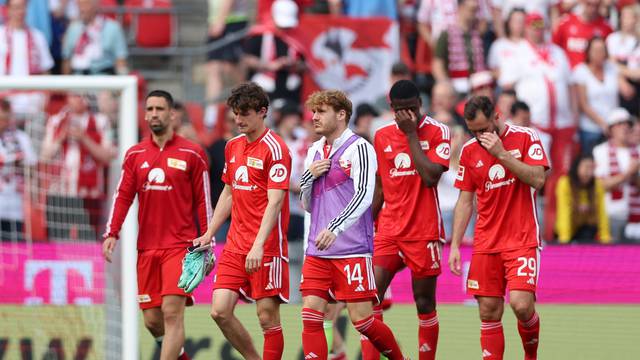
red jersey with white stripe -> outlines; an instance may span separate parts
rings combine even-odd
[[[570,62],[571,67],[573,68],[585,60],[585,50],[590,39],[596,36],[605,39],[612,31],[612,29],[604,18],[600,17],[588,23],[583,21],[577,14],[569,14],[559,25],[553,35],[553,42],[557,44],[564,49]]]
[[[235,253],[246,255],[251,249],[259,230],[268,203],[267,190],[272,189],[288,190],[291,170],[291,155],[283,139],[270,129],[266,129],[259,139],[249,143],[245,135],[241,135],[229,141],[225,149],[225,166],[222,177],[223,182],[231,187],[232,193],[232,203],[231,224],[226,243],[225,250]],[[279,256],[288,260],[288,251],[287,234],[289,218],[288,191],[275,224],[264,245],[264,256]]]
[[[485,150],[474,137],[463,146],[460,157],[460,165],[454,186],[463,191],[475,192],[477,200],[477,217],[473,248],[473,253],[495,253],[517,249],[540,246],[539,231],[535,200],[536,192],[534,188],[523,182],[486,150]],[[508,151],[517,159],[529,165],[549,167],[548,160],[536,131],[529,128],[506,124],[507,128],[501,138],[504,149]]]
[[[212,214],[210,200],[208,161],[202,147],[175,134],[162,149],[149,137],[129,149],[125,155],[120,178],[104,237],[113,236],[117,237],[130,206],[137,194],[139,203],[138,219],[139,227],[137,250],[185,248],[200,234],[205,233]]]
[[[378,173],[381,179],[384,200],[384,204],[378,216],[376,238],[413,241],[418,240],[444,240],[445,236],[438,199],[437,186],[431,187],[425,187],[415,167],[406,135],[400,130],[394,122],[377,130],[374,137],[374,143],[378,164]],[[422,149],[430,161],[448,168],[450,156],[450,132],[447,126],[425,115],[416,132]]]

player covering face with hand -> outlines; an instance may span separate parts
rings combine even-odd
[[[301,178],[301,197],[304,208],[311,214],[311,220],[306,255],[302,270],[301,290],[303,297],[302,317],[303,321],[303,348],[306,359],[327,359],[328,350],[323,327],[323,322],[328,302],[334,299],[345,302],[351,320],[354,326],[362,335],[367,336],[378,350],[389,359],[403,359],[402,354],[390,329],[383,323],[373,317],[372,303],[377,302],[371,255],[373,251],[373,221],[371,209],[376,169],[376,160],[373,148],[367,141],[352,132],[347,126],[352,110],[352,103],[343,92],[330,90],[313,93],[305,103],[313,113],[313,125],[315,133],[324,136],[312,145],[305,160],[305,171]]]
[[[395,121],[377,130],[374,137],[374,146],[377,156],[378,170],[373,208],[374,218],[377,214],[377,230],[374,243],[374,269],[378,294],[382,298],[396,273],[407,265],[411,271],[413,292],[417,310],[419,327],[417,332],[419,343],[419,355],[421,360],[435,359],[439,330],[435,296],[437,277],[441,272],[440,266],[442,243],[445,237],[438,201],[437,185],[442,173],[448,169],[450,154],[450,132],[447,126],[421,113],[421,102],[418,89],[412,81],[401,80],[392,85],[389,94]],[[363,360],[371,360],[378,358],[378,354],[366,339],[362,342]],[[376,305],[375,314],[382,320],[382,305]]]
[[[264,334],[264,345],[262,359],[281,359],[284,347],[279,308],[281,302],[287,302],[289,292],[287,234],[289,215],[288,194],[291,165],[290,153],[284,141],[263,123],[270,103],[264,90],[254,83],[244,83],[234,88],[226,104],[234,111],[236,125],[241,135],[228,141],[225,150],[225,165],[222,177],[225,186],[220,196],[206,234],[194,240],[194,245],[202,246],[208,244],[215,233],[231,214],[232,220],[224,249],[219,261],[214,285],[211,315],[229,342],[246,359],[260,359],[249,334],[234,314],[234,310],[240,295],[256,301],[258,318]]]
[[[478,302],[481,321],[481,343],[483,359],[502,360],[504,351],[504,338],[501,320],[504,309],[505,289],[509,288],[510,304],[518,320],[518,330],[522,340],[526,360],[537,359],[540,322],[534,306],[538,276],[540,240],[535,201],[536,191],[545,184],[545,171],[550,167],[536,130],[507,124],[495,115],[493,103],[486,97],[472,97],[465,106],[464,117],[469,130],[475,136],[462,147],[459,168],[455,183],[460,193],[454,212],[454,223],[449,264],[451,271],[456,275],[461,275],[461,260],[459,247],[472,212],[475,197],[477,201],[477,219],[474,237],[472,258],[467,280],[467,292],[475,296]]]

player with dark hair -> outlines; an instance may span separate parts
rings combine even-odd
[[[378,171],[373,207],[374,219],[377,215],[377,230],[374,243],[374,259],[376,283],[379,297],[382,298],[396,273],[406,265],[412,272],[412,285],[419,321],[418,337],[420,359],[435,359],[439,329],[435,297],[437,277],[441,272],[440,266],[442,246],[445,236],[438,202],[437,185],[442,173],[448,169],[450,154],[450,133],[448,127],[421,113],[421,102],[418,89],[412,81],[400,80],[393,85],[389,92],[390,104],[395,116],[394,122],[377,130],[373,141],[378,163]],[[378,356],[365,339],[362,344],[363,359],[368,360]],[[377,317],[382,318],[382,308],[380,304],[374,308]]]
[[[474,295],[478,301],[481,323],[481,334],[480,339],[483,359],[502,359],[504,351],[504,338],[501,320],[504,309],[505,288],[509,289],[510,304],[518,320],[518,330],[522,340],[526,360],[537,359],[540,322],[534,306],[537,281],[539,274],[539,254],[540,240],[535,201],[536,190],[541,189],[545,182],[545,171],[549,168],[547,157],[535,130],[506,123],[495,114],[493,103],[486,97],[472,97],[465,106],[464,115],[469,131],[475,136],[462,147],[459,168],[455,184],[460,193],[454,212],[454,223],[449,264],[451,270],[456,276],[461,274],[460,244],[471,215],[474,204],[474,194],[477,202],[477,217],[471,262],[466,286],[468,293]]]
[[[130,206],[137,194],[139,203],[138,259],[137,263],[138,283],[138,301],[142,310],[145,325],[161,347],[161,359],[189,359],[182,348],[184,341],[184,307],[193,304],[191,294],[178,287],[178,281],[181,275],[183,258],[192,238],[204,233],[211,214],[207,157],[199,146],[175,134],[171,125],[174,114],[172,97],[167,91],[157,90],[148,94],[146,98],[145,119],[152,132],[150,136],[128,150],[123,161],[121,176],[114,198],[114,202],[106,228],[103,245],[103,255],[110,263],[118,235]],[[199,227],[194,224],[194,218],[198,219]]]
[[[333,300],[345,302],[351,321],[356,329],[365,336],[389,359],[404,359],[391,330],[379,320],[373,317],[372,302],[377,302],[376,290],[371,257],[373,250],[373,222],[371,206],[375,184],[376,162],[374,150],[366,140],[355,134],[347,126],[353,105],[343,92],[335,90],[326,90],[313,93],[306,102],[307,106],[313,113],[314,132],[323,137],[312,145],[305,160],[306,170],[301,178],[301,199],[304,207],[311,215],[310,229],[300,288],[303,296],[302,318],[303,322],[302,340],[305,359],[327,359],[328,351],[323,326],[328,303]]]
[[[235,122],[241,135],[228,141],[225,150],[225,165],[222,177],[225,186],[219,197],[213,217],[204,236],[194,240],[194,245],[206,245],[231,214],[231,223],[225,246],[219,262],[214,285],[211,315],[229,342],[246,359],[260,359],[249,334],[234,314],[234,310],[240,295],[256,301],[258,319],[264,335],[263,359],[281,359],[284,347],[284,342],[280,319],[280,303],[288,301],[289,289],[287,232],[289,219],[289,208],[288,195],[291,160],[289,150],[281,137],[265,126],[264,120],[268,111],[269,101],[264,89],[253,83],[245,83],[235,87],[226,103],[235,115]]]

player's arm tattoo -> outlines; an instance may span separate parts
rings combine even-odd
[[[517,159],[507,151],[505,151],[497,157],[502,164],[518,177],[518,179],[529,185],[539,191],[544,186],[546,179],[546,172],[544,166],[538,165],[529,165]]]

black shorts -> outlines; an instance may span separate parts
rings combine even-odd
[[[212,50],[208,52],[207,57],[208,61],[216,60],[220,61],[235,62],[239,61],[242,56],[243,51],[242,38]],[[217,37],[208,37],[207,45],[217,41],[221,40],[229,34],[246,29],[248,24],[245,20],[242,22],[236,22],[227,24],[222,34]]]

